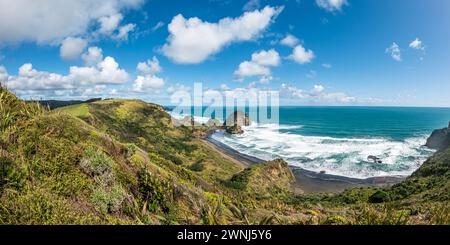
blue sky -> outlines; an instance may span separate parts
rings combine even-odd
[[[69,4],[54,0],[36,2],[31,0],[12,1],[0,0],[0,80],[23,98],[82,99],[92,97],[114,97],[139,98],[156,103],[169,104],[171,94],[178,90],[189,90],[195,82],[203,82],[203,88],[232,92],[238,90],[270,89],[280,91],[282,104],[295,105],[382,105],[405,106],[450,106],[450,2],[443,0],[311,0],[261,1],[209,0],[199,1],[175,0],[135,0],[75,1]]]

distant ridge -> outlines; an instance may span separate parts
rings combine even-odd
[[[100,101],[103,99],[101,98],[90,98],[92,99],[84,100],[31,100],[27,102],[37,102],[46,107],[49,107],[50,109],[54,109],[66,106],[80,104],[85,103],[89,103],[93,102]]]

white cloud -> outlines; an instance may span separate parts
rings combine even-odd
[[[390,47],[385,50],[385,52],[390,54],[393,59],[398,62],[402,61],[401,55],[401,51],[399,46],[394,42],[393,43]]]
[[[162,67],[161,67],[158,59],[155,56],[151,59],[153,60],[148,60],[145,62],[139,62],[136,69],[141,73],[144,74],[154,74],[158,73],[162,71]]]
[[[347,0],[316,0],[316,4],[321,8],[325,9],[325,10],[330,12],[341,11],[343,6],[348,4]]]
[[[309,63],[313,60],[315,56],[313,51],[311,50],[306,50],[302,45],[298,45],[294,48],[293,53],[287,58],[291,59],[300,64],[304,64]]]
[[[426,53],[426,49],[425,46],[424,46],[422,41],[418,38],[416,38],[416,39],[412,41],[409,45],[409,47],[416,50],[421,51],[421,55],[420,60],[422,60],[425,58],[423,57]]]
[[[76,81],[83,84],[121,84],[126,82],[130,79],[128,73],[124,70],[119,68],[119,64],[115,60],[113,57],[108,56],[103,60],[97,64],[97,67],[78,67],[74,66],[70,67],[70,72],[69,76],[71,80]]]
[[[423,51],[425,50],[425,46],[424,48],[422,41],[418,38],[416,38],[416,39],[412,41],[409,45],[409,47],[417,50],[421,50]]]
[[[60,48],[60,56],[65,60],[71,60],[79,58],[79,57],[86,47],[88,42],[84,39],[80,38],[69,37],[65,39],[64,39]]]
[[[260,8],[260,0],[250,0],[243,6],[243,10],[246,11],[252,11]]]
[[[263,76],[270,75],[271,73],[270,68],[261,65],[250,61],[243,61],[239,66],[238,70],[236,70],[234,74],[240,78],[246,77],[257,76]]]
[[[123,15],[119,13],[117,13],[112,15],[106,16],[104,16],[99,19],[100,27],[98,31],[103,34],[109,34],[116,30],[119,26],[119,25],[123,18]]]
[[[97,47],[89,47],[87,53],[82,54],[82,58],[86,66],[94,66],[101,62],[103,59],[102,49]]]
[[[69,89],[74,87],[69,81],[68,77],[59,74],[40,71],[33,69],[32,63],[26,63],[19,68],[18,76],[9,76],[7,79],[7,85],[9,89],[14,90],[42,90],[65,89]]]
[[[4,79],[9,89],[22,95],[27,95],[42,96],[49,93],[56,95],[73,95],[75,92],[81,94],[88,88],[93,88],[98,85],[119,84],[123,84],[129,80],[129,74],[124,70],[119,68],[119,65],[114,58],[108,56],[93,66],[78,67],[74,66],[70,67],[69,74],[65,75],[34,69],[32,64],[30,63],[23,64],[19,69],[17,75],[7,75],[6,69],[2,72],[0,71],[0,75],[5,74]]]
[[[168,94],[173,94],[177,92],[189,92],[191,88],[182,84],[177,83],[177,84],[169,86],[166,91],[167,91]]]
[[[322,67],[329,69],[332,68],[332,65],[328,63],[324,63],[323,65],[322,63]]]
[[[299,39],[294,36],[290,34],[287,34],[289,35],[285,35],[287,36],[281,40],[280,43],[287,46],[292,47],[296,46],[299,42]]]
[[[272,81],[274,79],[273,76],[269,75],[267,76],[262,76],[259,81],[261,84],[269,84],[271,80]]]
[[[336,92],[328,93],[324,91],[325,89],[323,85],[315,85],[310,91],[305,91],[294,86],[286,84],[282,84],[281,89],[281,93],[288,98],[296,100],[298,102],[302,102],[322,104],[343,104],[354,103],[360,101],[356,97],[350,96],[344,93],[340,92]]]
[[[273,49],[271,49],[268,51],[262,50],[262,51],[255,53],[252,54],[252,62],[256,63],[260,65],[267,66],[277,66],[279,65],[281,60],[278,52]]]
[[[44,1],[26,0],[17,0],[13,1],[5,0],[0,0],[0,45],[16,44],[26,41],[41,44],[58,44],[68,37],[78,36],[79,37],[85,37],[92,31],[92,27],[100,23],[100,30],[107,31],[116,27],[117,18],[124,10],[132,8],[137,8],[143,4],[144,0],[106,0],[100,1],[94,0],[72,1],[48,0]]]
[[[106,85],[95,85],[95,86],[87,88],[81,91],[81,96],[83,97],[87,97],[100,96],[104,94],[106,89],[107,89]]]
[[[158,59],[154,56],[152,60],[148,60],[145,62],[139,62],[136,69],[142,74],[137,77],[134,82],[133,87],[133,91],[141,93],[142,92],[150,92],[153,90],[158,90],[165,86],[165,80],[155,75],[155,74],[162,71],[162,67],[161,67]],[[166,91],[170,94],[175,91],[181,89],[184,91],[188,88],[183,85],[177,84],[169,87]]]
[[[229,90],[230,88],[227,86],[229,85],[223,84],[220,85],[220,90],[225,91],[225,90]]]
[[[116,38],[120,40],[128,40],[129,33],[133,31],[135,31],[134,30],[136,26],[135,24],[127,24],[125,25],[120,27],[117,34]]]
[[[322,85],[314,85],[313,90],[314,93],[320,93],[324,90],[324,86]]]
[[[160,21],[154,25],[151,29],[152,32],[155,32],[164,26],[165,23],[161,21]]]
[[[141,93],[142,92],[149,92],[152,90],[157,90],[161,89],[164,85],[165,83],[164,79],[158,77],[153,75],[146,75],[144,76],[137,76],[136,80],[134,82],[133,87],[133,91]]]
[[[8,75],[7,71],[5,67],[0,65],[0,83],[2,83],[6,81],[8,77]]]
[[[261,76],[260,82],[264,83],[268,83],[271,79],[272,81],[270,66],[279,66],[281,59],[278,52],[272,49],[268,51],[263,50],[258,52],[253,53],[251,61],[245,61],[240,64],[238,68],[233,74],[238,78],[238,81],[242,81],[246,77]]]
[[[283,9],[283,7],[272,7],[266,6],[264,9],[251,12],[246,12],[241,16],[237,18],[224,18],[215,23],[210,23],[202,20],[196,17],[186,19],[180,14],[174,17],[168,27],[170,34],[165,45],[162,48],[162,53],[175,62],[183,64],[194,64],[202,62],[212,55],[221,51],[225,46],[235,42],[244,41],[248,41],[258,37],[261,32],[265,30]]]

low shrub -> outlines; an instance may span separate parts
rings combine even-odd
[[[390,194],[386,192],[381,190],[379,190],[374,193],[374,194],[369,197],[369,203],[378,203],[389,202],[391,199]]]

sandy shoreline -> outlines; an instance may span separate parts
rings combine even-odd
[[[308,193],[321,192],[340,192],[346,189],[354,187],[373,186],[386,186],[401,182],[405,178],[401,177],[377,177],[365,179],[358,179],[332,175],[326,174],[320,174],[297,167],[290,166],[296,178],[296,182],[294,188],[300,192]],[[243,154],[218,141],[214,140],[209,136],[203,141],[207,144],[226,157],[233,160],[238,164],[244,167],[248,167],[254,164],[258,164],[264,162],[264,160]]]

